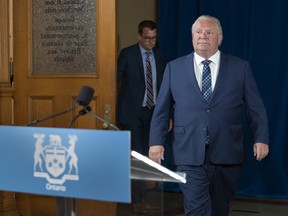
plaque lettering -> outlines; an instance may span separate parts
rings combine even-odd
[[[39,75],[53,75],[86,74],[96,74],[96,11],[95,0],[32,0],[32,74]]]

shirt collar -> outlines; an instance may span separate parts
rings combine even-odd
[[[215,64],[218,64],[220,59],[220,51],[218,50],[214,55],[209,58],[209,60]],[[203,60],[205,60],[204,58],[200,56],[195,52],[194,53],[194,58],[197,65],[200,65],[201,64]]]
[[[140,50],[143,57],[145,53],[146,56],[146,52],[149,52],[146,50],[139,44]],[[148,51],[152,53],[153,56],[153,50]]]

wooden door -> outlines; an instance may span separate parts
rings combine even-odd
[[[70,109],[75,104],[75,100],[82,86],[86,85],[92,87],[95,91],[94,96],[90,104],[93,112],[100,116],[105,117],[112,122],[115,120],[115,95],[116,35],[116,24],[115,20],[116,12],[116,0],[86,0],[82,1],[46,0],[14,0],[13,4],[14,54],[14,81],[15,95],[14,100],[15,120],[15,124],[22,126],[31,121],[37,119]],[[38,73],[34,70],[34,66],[46,61],[52,51],[39,59],[32,55],[38,51],[33,45],[34,40],[33,33],[34,28],[41,28],[41,24],[37,20],[33,20],[34,13],[38,11],[34,4],[43,3],[47,14],[43,14],[44,17],[49,13],[55,13],[55,23],[58,25],[65,23],[71,24],[75,21],[73,14],[77,4],[86,4],[91,1],[95,6],[95,25],[96,41],[92,48],[95,48],[95,57],[91,63],[95,63],[95,71],[67,73],[55,72],[49,66],[43,69],[44,73]],[[29,216],[32,215],[55,215],[56,202],[54,197],[23,194],[17,194],[16,197],[21,215]],[[81,200],[77,200],[78,205],[77,212],[81,215],[115,215],[116,204],[103,202]],[[77,114],[81,107],[73,111],[38,123],[34,126],[57,127],[66,128],[73,117]],[[78,128],[102,129],[103,123],[89,115],[85,115],[78,119],[72,126]],[[59,10],[59,3],[61,9],[68,14],[66,18],[57,19],[56,11]],[[74,58],[82,58],[81,54],[78,53]],[[50,40],[45,40],[49,47]],[[37,58],[38,63],[32,60]],[[59,59],[55,54],[54,59]],[[70,54],[76,54],[69,50]],[[60,17],[60,10],[57,12]],[[84,47],[84,49],[89,49],[89,47]],[[45,73],[46,69],[50,73]],[[79,10],[83,7],[80,5]],[[39,49],[45,48],[40,46]],[[81,43],[81,39],[77,42]]]

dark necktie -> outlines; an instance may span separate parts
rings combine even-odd
[[[154,105],[153,88],[152,73],[152,69],[150,60],[149,56],[153,53],[150,52],[146,52],[146,83],[147,99],[147,106],[150,110]]]
[[[209,60],[206,60],[202,61],[202,62],[204,66],[203,68],[202,81],[202,93],[203,97],[207,104],[208,103],[209,103],[211,98],[212,90],[211,77],[211,73],[209,65],[212,62]]]
[[[202,62],[204,66],[203,68],[202,81],[202,93],[203,99],[207,102],[205,103],[209,103],[211,98],[212,91],[211,76],[211,71],[209,65],[212,62],[209,60],[206,60],[202,61]],[[209,145],[209,130],[207,126],[206,131],[206,137],[205,144],[208,145]]]

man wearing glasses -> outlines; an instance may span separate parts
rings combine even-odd
[[[117,77],[118,85],[117,116],[117,122],[120,129],[131,131],[131,149],[136,151],[139,153],[147,156],[149,148],[148,146],[150,125],[152,114],[156,103],[156,99],[162,80],[163,74],[166,64],[164,56],[160,50],[156,49],[157,37],[157,26],[155,22],[148,20],[144,20],[138,24],[138,42],[135,44],[121,50],[118,59]],[[152,208],[152,206],[146,203],[146,187],[143,182],[136,181],[132,181],[132,209],[135,214],[146,214],[148,210]]]

